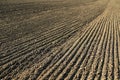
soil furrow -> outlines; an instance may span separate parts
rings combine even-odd
[[[83,75],[82,76],[81,79],[87,79],[88,76],[89,76],[89,74],[91,72],[92,75],[93,75],[94,78],[94,73],[97,73],[94,71],[95,69],[94,69],[93,70],[91,69],[92,67],[95,68],[96,68],[95,65],[97,66],[98,63],[95,64],[95,65],[94,65],[94,62],[96,60],[96,58],[98,56],[99,53],[96,52],[99,51],[102,53],[102,49],[99,49],[102,48],[102,46],[100,48],[99,45],[103,45],[103,43],[102,42],[104,42],[105,39],[105,34],[106,34],[106,26],[108,25],[108,21],[107,21],[108,19],[107,19],[107,16],[105,16],[105,21],[103,21],[103,23],[102,23],[103,25],[98,25],[103,28],[102,32],[99,32],[99,36],[101,36],[101,38],[100,39],[97,39],[98,43],[94,46],[94,50],[92,51],[94,53],[95,56],[92,56],[92,61],[91,62],[88,62],[88,64],[85,66],[85,70],[83,71]],[[98,57],[101,58],[101,56]],[[104,28],[103,26],[105,26]],[[88,78],[91,79],[91,78]],[[95,47],[95,46],[97,46]],[[87,65],[89,65],[87,66]],[[94,67],[93,66],[94,65]],[[89,60],[90,61],[90,60]],[[93,71],[93,72],[92,72]]]
[[[90,41],[89,43],[88,42],[86,44],[83,43],[83,45],[84,45],[83,48],[85,48],[85,49],[79,49],[83,51],[80,51],[80,53],[77,54],[81,54],[82,53],[83,54],[84,53],[84,54],[87,54],[88,51],[89,51],[89,49],[91,48],[90,46],[92,46],[92,41],[95,41],[96,38],[97,38],[98,33],[96,34],[96,36],[91,37],[91,39],[88,39]],[[83,63],[81,63],[85,65],[85,63],[87,63],[87,59],[88,59],[88,57],[90,57],[91,54],[86,55],[85,60],[83,60]],[[66,76],[70,74],[68,72],[63,71],[65,76],[65,73],[67,73]],[[99,32],[100,29],[98,31]],[[86,46],[86,47],[84,47],[84,46]],[[68,69],[71,70],[71,69]],[[69,71],[69,72],[71,72]],[[87,40],[87,39],[86,39]],[[94,44],[93,44],[94,45]],[[87,45],[87,46],[86,45]],[[80,47],[81,48],[81,47]],[[70,64],[70,63],[69,64]],[[71,67],[70,68],[71,68]],[[67,68],[66,68],[67,69]],[[62,74],[62,73],[61,73]],[[71,78],[72,78],[72,77]]]
[[[89,30],[89,32],[86,34],[85,32],[84,35],[79,39],[77,41],[79,40],[80,41],[81,40],[81,42],[83,42],[87,38],[87,36],[89,34],[89,32],[92,32]],[[73,51],[71,51],[71,47],[70,50],[67,53],[64,54],[68,54]],[[82,43],[79,43],[79,44],[77,43],[76,44],[78,44],[77,46],[79,47],[80,46],[80,44],[82,44]],[[60,59],[59,65],[61,62],[61,60],[66,58],[62,58],[62,59]],[[74,53],[77,48],[74,50]],[[76,47],[72,48],[72,50]],[[67,57],[68,55],[66,56]],[[54,66],[53,69],[54,69]],[[92,28],[91,28],[92,29]],[[86,35],[86,36],[85,35]],[[82,40],[81,39],[82,39]],[[58,62],[57,63],[58,63]]]

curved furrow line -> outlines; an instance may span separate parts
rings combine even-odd
[[[81,64],[84,64],[85,65],[84,63],[86,63],[91,54],[89,54],[87,53],[91,48],[90,46],[94,46],[94,44],[92,44],[92,41],[95,41],[97,39],[98,36],[97,35],[99,34],[99,31],[101,31],[101,27],[97,31],[98,33],[96,33],[96,31],[94,31],[95,33],[91,35],[92,37],[90,37],[90,39],[89,38],[88,39],[86,39],[86,41],[85,40],[79,49],[79,51],[77,52],[78,55],[81,54],[79,57],[76,61],[75,63],[71,61],[67,66],[67,67],[62,71],[62,73],[60,73],[60,75],[58,76],[58,80],[68,77],[70,73],[69,72],[71,71],[72,67],[73,67],[73,70],[74,70],[74,67],[73,66],[75,66],[76,63],[77,63],[78,59],[80,59],[81,57],[82,56],[82,59],[81,59],[82,61],[80,61],[81,62]],[[74,65],[71,66],[71,63],[74,63]],[[73,60],[77,58],[75,56]],[[70,79],[72,79],[73,76],[72,75]],[[89,42],[88,42],[89,39]],[[84,56],[84,59],[83,59]],[[82,46],[82,45],[84,45]],[[82,48],[82,47],[84,47]],[[96,26],[97,27],[97,26]],[[86,43],[85,42],[86,42]],[[76,56],[77,56],[77,55]],[[83,56],[82,55],[83,55]],[[70,66],[69,65],[70,65]],[[67,79],[66,79],[67,80]],[[69,80],[69,79],[68,80]]]
[[[52,64],[54,64],[56,60],[54,57],[53,60]],[[41,74],[39,72],[41,71],[37,71],[37,73]],[[62,56],[57,59],[58,61]],[[53,66],[51,65],[51,63],[49,67]],[[65,53],[64,51],[63,53]],[[84,32],[84,34],[85,34],[85,33]],[[56,56],[56,58],[57,58],[57,57]],[[51,60],[52,62],[52,59]],[[48,67],[48,69],[49,69],[49,68]]]
[[[34,34],[36,36],[30,35],[29,36],[28,35],[26,37],[23,37],[21,39],[18,40],[22,40],[22,42],[20,41],[19,42],[16,42],[17,40],[14,42],[13,43],[18,43],[14,45],[14,47],[12,47],[12,49],[10,48],[11,49],[7,48],[7,49],[4,49],[3,54],[4,52],[7,52],[8,49],[8,53],[9,51],[12,51],[12,53],[15,52],[17,48],[19,48],[19,46],[24,46],[23,48],[25,48],[26,46],[28,46],[34,42],[35,42],[36,39],[36,42],[37,42],[37,39],[39,39],[40,38],[40,40],[43,40],[45,36],[46,37],[46,36],[49,36],[50,34],[48,34],[51,33],[51,34],[57,31],[56,30],[58,30],[59,31],[60,29],[64,29],[66,25],[67,26],[69,24],[65,25],[65,23],[70,23],[71,22],[71,25],[72,23],[77,22],[78,19],[80,18],[78,18],[77,20],[74,21],[73,20],[71,20],[70,21],[68,20],[68,21],[64,21],[60,23],[57,23],[54,25],[56,28],[53,28],[46,31],[46,32],[40,33],[40,31],[37,32],[36,34]],[[59,27],[59,26],[61,26]],[[40,34],[38,35],[38,34]],[[41,38],[43,38],[41,39]],[[32,41],[34,41],[32,42]],[[72,22],[71,21],[72,21]],[[57,25],[57,26],[56,25]],[[24,39],[25,38],[25,39]],[[11,44],[10,44],[11,45]],[[13,44],[12,45],[13,45]],[[2,53],[2,52],[1,53]]]
[[[26,60],[26,58],[22,58],[22,59],[17,59],[21,61],[14,61],[12,62],[13,63],[8,65],[8,68],[4,69],[5,71],[2,73],[4,75],[7,75],[7,74],[5,74],[4,72],[8,72],[9,69],[11,69],[9,65],[12,65],[12,66],[14,65],[14,66],[19,66],[19,67],[12,69],[12,71],[15,71],[15,69],[19,68],[17,71],[17,72],[20,72],[21,69],[25,70],[23,68],[25,68],[26,65],[28,65],[27,67],[29,67],[30,66],[30,64],[28,65],[29,60]],[[50,59],[53,59],[53,57],[55,56],[55,53],[53,55],[50,54],[50,56],[48,57],[46,55],[48,62],[44,60],[44,62],[46,62],[46,64],[44,63],[45,65],[44,66],[48,65],[50,63]],[[34,63],[34,61],[32,61],[33,63],[31,63],[31,66]],[[42,60],[40,64],[42,64],[43,61]],[[56,56],[59,51],[56,53]],[[18,73],[14,74],[17,75]],[[31,55],[29,57],[31,57]],[[4,77],[3,75],[2,77]],[[33,59],[34,57],[32,58]],[[31,58],[30,61],[31,61]],[[11,74],[12,72],[10,73]],[[32,56],[33,56],[33,55]],[[34,69],[33,69],[34,70]],[[9,73],[8,73],[9,74]]]
[[[118,46],[119,48],[118,43],[118,37],[119,39],[118,35],[119,37],[118,33],[118,29],[119,31],[118,26],[118,20],[117,16],[114,16],[114,29],[115,33],[114,40],[114,80],[119,80],[120,79],[119,76],[120,72],[119,71],[119,57]]]
[[[87,26],[87,28],[82,34],[76,41],[72,40],[76,43],[71,44],[71,46],[64,47],[65,49],[60,49],[55,52],[54,51],[48,52],[49,51],[54,47],[60,44],[62,39],[62,41],[63,41],[71,35],[77,31],[79,31],[81,25],[85,25],[84,24],[80,24],[80,19],[79,21],[80,15],[79,17],[74,15],[73,14],[74,18],[72,18],[68,26],[65,22],[60,22],[62,24],[56,23],[55,22],[54,27],[56,26],[60,28],[48,28],[51,30],[40,34],[39,32],[35,32],[41,30],[36,30],[36,31],[32,33],[38,34],[36,36],[30,35],[28,34],[27,40],[24,40],[26,37],[25,35],[24,38],[20,38],[18,39],[22,40],[23,39],[23,41],[12,46],[10,46],[10,42],[12,44],[11,45],[16,43],[18,38],[15,41],[9,41],[7,46],[7,41],[5,44],[6,45],[2,47],[2,54],[0,51],[0,79],[12,79],[12,77],[18,79],[24,80],[28,79],[37,80],[35,79],[42,80],[64,80],[62,79],[69,80],[88,80],[86,79],[93,80],[107,79],[113,80],[111,79],[119,80],[120,76],[120,57],[119,50],[120,46],[119,39],[120,41],[119,30],[119,19],[117,11],[115,8],[118,9],[118,6],[114,6],[115,4],[116,3],[111,4],[107,10],[106,13],[104,13],[97,18]],[[111,14],[109,10],[113,10]],[[5,46],[8,47],[4,49]],[[34,19],[33,24],[35,23]],[[59,47],[63,48],[63,46]],[[13,29],[15,29],[14,26]],[[55,25],[58,24],[60,25]]]
[[[91,32],[92,29],[92,27],[90,27],[83,34],[73,45],[58,62],[58,60],[56,64],[58,64],[58,65],[56,65],[56,67],[53,67],[54,65],[50,67],[50,70],[49,70],[49,66],[47,70],[43,71],[40,75],[38,79],[41,78],[43,74],[46,74],[44,75],[45,76],[45,75],[48,76],[48,75],[51,75],[49,73],[53,73],[53,71],[55,71],[55,68],[57,68],[57,66],[59,66],[61,62],[62,63],[68,55],[71,55],[69,53],[72,52],[74,50],[75,53],[75,50],[74,49],[75,47],[79,47],[80,45],[79,41],[81,40],[82,43],[86,39],[89,33]],[[47,72],[49,70],[49,72]],[[89,29],[91,29],[89,30]],[[79,44],[78,44],[79,43]],[[78,44],[78,45],[77,44]],[[46,72],[47,72],[47,73]]]
[[[88,62],[89,61],[91,60],[89,59],[91,55],[92,57],[93,55],[93,53],[92,52],[95,45],[95,43],[96,45],[98,41],[96,42],[91,44],[91,47],[87,50],[85,50],[85,53],[89,52],[91,53],[88,53],[88,54],[85,58],[81,65],[82,69],[81,67],[82,70],[84,65],[85,66]],[[69,80],[72,79],[75,73],[73,73],[74,71],[74,67],[76,66],[73,66],[73,71],[72,68],[68,75],[65,79],[65,80]],[[97,41],[95,40],[100,39],[100,36],[98,36],[98,32],[94,40],[92,41]],[[75,74],[75,78],[76,80],[81,76],[77,76],[77,78]],[[100,32],[102,30],[101,28]],[[83,72],[79,73],[82,74],[82,73]],[[75,71],[77,71],[76,69]],[[87,51],[88,52],[86,52],[86,51]],[[76,72],[76,74],[77,74],[77,73]]]
[[[5,64],[6,62],[9,62],[9,60],[14,60],[15,58],[21,57],[23,55],[25,56],[25,55],[28,55],[30,52],[35,51],[37,52],[38,51],[39,54],[40,50],[42,50],[44,48],[44,45],[48,45],[49,41],[47,43],[44,43],[44,42],[43,43],[41,42],[41,45],[40,46],[37,44],[39,47],[34,46],[30,48],[28,48],[22,51],[18,51],[18,53],[20,53],[20,54],[17,54],[16,52],[15,56],[11,56],[11,57],[4,60],[4,61],[2,60],[3,62],[0,63],[0,65],[2,65]],[[53,40],[56,40],[57,38],[52,38]],[[33,48],[37,48],[37,49],[33,49]],[[39,48],[40,50],[37,50]],[[59,38],[62,37],[60,36]],[[47,40],[49,40],[48,38]],[[51,39],[51,38],[50,38]],[[52,41],[52,40],[51,40]]]
[[[30,43],[28,43],[28,44],[26,43],[25,44],[27,44],[27,45],[22,45],[22,46],[20,45],[21,46],[15,47],[16,49],[10,50],[10,52],[8,52],[9,50],[7,52],[6,54],[5,53],[1,53],[6,55],[0,56],[3,61],[3,59],[7,59],[7,57],[10,55],[11,56],[15,55],[16,52],[18,52],[19,49],[19,53],[20,51],[23,51],[25,50],[28,48],[27,46],[35,45],[35,43],[37,43],[39,41],[36,39],[36,40],[34,40],[32,42],[30,41]],[[53,37],[53,35],[55,35],[55,34],[53,34],[49,37],[48,38],[52,38]],[[40,41],[46,41],[44,39],[41,40],[40,38],[39,43]],[[63,30],[59,30],[59,31],[63,31]],[[47,38],[44,38],[47,39]],[[57,36],[57,35],[55,37]],[[37,41],[37,42],[36,42]],[[23,46],[23,47],[22,46]],[[20,47],[20,48],[19,48]],[[21,48],[22,47],[22,48]]]
[[[87,79],[90,79],[91,80],[95,78],[98,67],[99,63],[100,63],[101,57],[103,53],[102,54],[103,50],[102,49],[104,40],[105,40],[104,36],[102,36],[102,39],[99,44],[98,47],[95,58],[92,65],[89,73],[88,74]],[[104,26],[107,27],[108,27],[110,23],[109,21],[109,17],[107,20],[107,25]],[[108,16],[107,15],[107,17],[108,17]]]
[[[8,50],[9,55],[10,54],[9,51],[12,51],[12,54],[19,49],[17,48],[16,49],[10,50]],[[26,49],[26,48],[25,44],[23,48],[23,46],[19,47],[19,48]],[[27,45],[28,47],[29,42]],[[2,56],[3,58],[4,56],[4,55]],[[35,41],[37,41],[36,39]],[[3,52],[3,54],[4,54],[4,53]],[[5,56],[6,56],[7,55],[5,55]],[[13,55],[11,55],[11,56],[12,56]]]
[[[26,45],[21,45],[21,47],[20,48],[22,47],[23,50],[27,48],[26,46],[29,46],[33,44],[34,43],[36,43],[40,41],[46,39],[44,37],[46,36],[43,36],[42,40],[41,38],[39,39],[33,40],[32,43],[30,42],[25,46]],[[11,50],[11,52],[7,53],[11,55],[12,54],[18,50],[18,46],[16,49]],[[51,35],[53,33],[54,36],[55,32],[53,32],[46,37],[50,38],[48,37],[54,37],[52,36],[48,36]],[[2,56],[3,58],[8,55],[4,55],[6,56]],[[63,26],[63,30],[64,29],[63,31],[65,30]],[[59,33],[58,31],[61,31],[59,30],[56,32]],[[77,21],[76,20],[76,22],[77,22]],[[75,25],[75,24],[74,23],[74,25]],[[20,50],[21,50],[22,49],[20,49]]]
[[[103,80],[107,79],[107,72],[108,68],[109,56],[110,46],[110,42],[111,38],[110,40],[111,32],[111,26],[108,26],[109,30],[108,37],[108,42],[107,43],[105,56],[104,63],[102,70],[102,74],[100,79],[104,79]],[[109,24],[111,24],[110,22]]]
[[[31,43],[27,46],[29,46],[33,45],[33,46],[37,44],[38,44],[38,41],[40,43],[41,43],[50,39],[58,36],[58,37],[62,35],[67,32],[68,31],[72,31],[71,30],[67,30],[67,31],[64,29],[62,30],[58,30],[55,34],[55,31],[52,35],[51,33],[50,36],[46,36],[49,38],[42,38],[42,40],[38,40],[40,39],[36,40],[37,42]],[[11,52],[8,54],[4,56],[0,56],[2,57],[1,60],[5,60],[4,59],[6,60],[8,55],[12,56],[15,55],[16,50],[12,52]],[[76,24],[70,26],[73,26],[79,24],[78,21]],[[27,50],[25,49],[28,47],[24,46],[26,48],[23,48],[23,50]],[[61,33],[60,34],[60,32],[61,32]],[[58,35],[55,35],[56,34]],[[20,53],[20,50],[19,51]]]
[[[72,19],[74,20],[76,16]],[[47,28],[49,28],[48,26]],[[68,20],[69,20],[69,19],[68,18]],[[72,21],[72,20],[71,19],[71,21]],[[63,20],[63,22],[64,22],[64,21]],[[52,26],[52,28],[53,28],[53,27]],[[41,32],[41,31],[40,30],[40,32]],[[19,42],[18,41],[18,43],[19,43]]]
[[[66,36],[66,35],[65,34],[65,36]],[[63,37],[64,37],[64,36],[63,35]]]
[[[106,15],[105,20],[105,22],[104,20],[102,24],[104,25],[98,25],[103,28],[101,32],[100,31],[98,35],[101,37],[98,39],[97,40],[97,44],[95,44],[95,45],[92,52],[93,54],[89,59],[87,64],[85,64],[87,65],[82,67],[84,68],[85,66],[85,68],[82,72],[84,73],[78,73],[83,75],[81,77],[80,79],[83,80],[87,79],[87,77],[89,76],[90,70],[93,74],[92,74],[94,78],[95,73],[94,75],[95,69],[92,68],[97,68],[97,67],[99,63],[97,62],[96,63],[95,65],[94,61],[98,61],[99,61],[101,57],[101,56],[99,53],[101,52],[102,53],[103,42],[105,41],[105,37],[107,32],[106,33],[107,27],[106,26],[108,25],[108,21],[109,19],[107,17]],[[97,55],[99,58],[97,58],[99,60],[96,60],[96,59]],[[81,66],[80,70],[82,68]],[[99,54],[100,56],[98,56]],[[94,65],[94,66],[93,67],[93,65]],[[97,71],[97,70],[96,69],[96,71]],[[94,72],[92,72],[92,71],[93,71]],[[91,79],[91,78],[90,77],[90,79]]]
[[[100,55],[99,58],[96,58],[96,56],[98,56],[100,51],[101,52],[102,49],[101,49],[103,44],[102,41],[104,41],[105,40],[106,26],[108,25],[107,19],[108,20],[106,17],[108,16],[105,17],[105,21],[103,21],[103,25],[100,25],[102,27],[105,26],[104,30],[103,30],[103,33],[99,33],[99,35],[101,35],[101,38],[96,41],[100,41],[96,44],[92,53],[94,53],[95,56],[93,56],[91,57],[91,60],[89,60],[88,64],[87,64],[87,66],[86,65],[84,70],[82,72],[83,72],[83,74],[81,73],[82,76],[81,77],[80,79],[86,79],[89,75],[89,73],[91,69],[93,72],[92,72],[93,74],[90,75],[94,75],[94,73],[93,72],[96,70],[92,68],[96,68],[98,63],[96,62],[96,65],[94,61],[98,61],[97,59],[100,59],[101,57]],[[93,66],[94,63],[95,65]],[[78,73],[79,75],[80,73]],[[80,68],[81,69],[81,68]],[[93,69],[93,70],[92,69]],[[94,71],[93,71],[94,70]]]
[[[34,57],[32,57],[33,56],[33,54],[35,51],[32,51],[32,52],[31,51],[29,55],[26,55],[27,56],[20,57],[16,59],[11,62],[11,61],[9,63],[6,64],[5,65],[1,66],[0,73],[1,74],[0,79],[1,77],[4,77],[9,74],[8,72],[11,72],[14,71],[14,69],[16,69],[17,67],[20,67],[18,65],[21,65],[21,67],[25,67],[23,66],[24,63],[27,62],[27,59],[28,57],[31,57],[30,60],[33,60],[34,59]],[[31,62],[29,62],[29,59],[27,64]],[[15,67],[11,69],[11,67]],[[50,44],[45,47],[49,46]],[[32,54],[31,56],[30,54]],[[6,72],[7,72],[7,73]]]
[[[112,21],[111,20],[113,19],[109,20],[109,24],[107,26],[108,29],[107,30],[105,41],[103,43],[102,53],[100,62],[97,69],[96,75],[94,79],[97,80],[101,80],[102,72],[103,67],[105,60],[105,55],[107,52],[106,53],[107,49],[106,51],[107,48],[107,44],[109,43],[107,43],[110,31],[109,33],[109,26],[111,26],[110,22],[111,24]],[[110,13],[108,17],[111,15]],[[112,47],[112,46],[111,45],[111,47]]]
[[[15,56],[11,55],[11,57],[10,58],[8,58],[8,60],[11,58],[11,59],[20,55],[23,55],[24,54],[25,55],[25,54],[28,54],[26,52],[29,52],[32,51],[34,48],[37,48],[38,46],[41,47],[44,46],[45,44],[55,41],[56,39],[58,39],[65,35],[71,32],[71,30],[68,30],[67,32],[63,32],[61,34],[56,35],[50,38],[47,38],[47,39],[40,42],[39,43],[36,43],[36,45],[35,46],[31,46],[31,48],[28,48],[28,50],[25,49],[25,50],[16,52],[19,53],[18,55],[16,53]],[[7,61],[7,59],[4,60],[5,63]],[[71,25],[71,26],[77,26],[78,24],[77,25]],[[2,61],[1,64],[3,64]],[[77,30],[77,29],[76,29]],[[19,52],[20,52],[20,53]]]
[[[60,54],[57,53],[60,53],[61,50],[58,51],[54,53],[44,57],[46,60],[43,59],[38,61],[32,61],[33,63],[30,64],[28,66],[31,66],[30,72],[29,73],[30,75],[25,76],[26,78],[28,76],[31,78],[35,77],[38,73],[36,75],[33,75],[33,72],[35,72],[35,70],[38,68],[38,65],[40,65],[41,66],[42,63],[44,65],[44,67],[49,65],[50,62],[52,62],[50,60],[52,60],[55,56],[59,56]],[[23,66],[19,66],[18,69],[13,69],[14,71],[17,70],[19,73],[16,73],[16,74],[13,72],[14,74],[19,76],[19,74],[23,72],[23,70],[22,69],[19,69],[21,67],[21,68],[25,68],[26,67],[26,68],[29,69],[30,67],[27,68],[26,65],[27,65],[27,61],[25,61],[26,63],[23,62],[21,62],[23,64]],[[36,63],[37,65],[32,65],[33,63]],[[47,64],[45,64],[46,62]],[[46,60],[48,60],[46,61]],[[25,66],[23,67],[23,66]],[[29,60],[28,60],[29,61]],[[47,62],[48,61],[48,62]],[[37,62],[37,63],[36,62]],[[44,68],[43,68],[44,69]],[[14,75],[13,76],[14,76]]]
[[[92,32],[88,34],[91,34],[91,36],[94,31],[94,29],[91,31]],[[88,35],[87,39],[89,39],[91,37]],[[83,42],[84,41],[79,42],[82,44]],[[73,53],[75,52],[71,53],[71,54],[75,54]],[[77,47],[75,48],[76,50],[77,48]],[[78,48],[79,48],[80,47],[78,47]],[[68,59],[69,59],[69,58],[68,57]]]
[[[46,32],[41,33],[41,30],[38,30],[37,32],[36,31],[31,34],[35,34],[35,36],[32,35],[30,34],[28,34],[27,36],[24,37],[22,37],[13,41],[12,44],[15,44],[14,46],[17,46],[38,37],[37,36],[40,37],[41,35],[44,35],[44,33],[45,33],[50,30],[51,31],[53,29],[54,30],[54,27],[51,28],[51,27],[48,27],[49,30],[46,30]],[[54,25],[56,24],[58,25],[58,24],[60,25],[65,22],[61,22],[61,23],[55,23]],[[18,42],[18,43],[16,43],[19,40],[23,41],[23,42]],[[12,46],[9,44],[9,46]],[[38,35],[39,33],[40,35]],[[49,28],[50,28],[50,29]],[[25,39],[24,39],[25,38]],[[15,43],[16,43],[16,44]],[[7,47],[8,47],[8,46]]]
[[[20,41],[18,42],[16,43],[18,43],[22,42]],[[12,50],[8,50],[8,52],[10,51]],[[26,40],[25,38],[24,40]],[[18,49],[17,47],[16,49]],[[14,48],[13,50],[15,50]],[[12,46],[12,48],[13,48],[13,47]]]
[[[108,39],[109,29],[110,28],[106,27],[106,31],[104,35],[105,38],[103,44],[102,50],[101,54],[102,52],[100,62],[96,71],[97,71],[96,74],[95,78],[93,79],[96,80],[100,80],[100,78],[102,74],[102,70],[105,58],[106,48]]]
[[[87,51],[86,49],[83,49],[82,48],[81,49],[79,48],[79,49],[76,55],[71,59],[71,61],[69,62],[69,64],[67,64],[67,66],[61,71],[61,73],[58,74],[56,74],[59,75],[58,77],[58,80],[66,78],[69,75],[70,70],[72,69],[72,67],[77,63],[77,61],[80,57],[83,50],[83,52]],[[86,46],[84,45],[83,48]],[[52,75],[50,79],[52,78]],[[88,57],[91,55],[87,56]],[[89,44],[89,45],[91,45]],[[92,41],[92,40],[91,40]],[[84,43],[83,44],[84,44]],[[62,65],[61,66],[62,66]],[[58,70],[59,71],[59,70]],[[60,74],[60,75],[59,74]]]
[[[37,69],[35,69],[34,74],[35,75],[32,75],[31,79],[37,79],[38,76],[42,73],[44,72],[42,71],[46,71],[45,70],[49,68],[47,67],[50,67],[54,64],[66,54],[63,53],[65,53],[69,50],[71,46],[69,47],[68,47],[63,51],[61,51],[53,55],[50,55],[47,59],[47,57],[41,62],[39,63],[41,64],[39,64]]]
[[[27,57],[29,57],[31,57],[32,56],[32,59],[34,58],[32,55],[30,55],[26,57],[24,56],[26,58],[21,59],[24,60],[25,61]],[[17,60],[19,61],[20,59],[18,58]],[[31,53],[33,53],[32,51]],[[16,61],[15,60],[15,62],[16,62]]]
[[[69,18],[64,18],[63,21],[55,23],[54,25],[56,28],[60,28],[58,26],[60,26],[61,24],[64,25],[65,22],[69,23],[77,18],[77,16],[74,16],[70,21]],[[31,39],[31,35],[28,36],[28,35],[26,37],[28,37],[28,40],[29,40],[29,38]],[[21,42],[14,45],[20,45],[21,44]],[[54,30],[54,27],[48,27],[48,28],[52,28]],[[36,32],[40,34],[41,33],[41,31]],[[46,31],[49,31],[50,30],[51,31],[50,29]],[[46,33],[46,32],[42,33],[44,35],[44,33]],[[36,35],[39,36],[39,35]],[[72,19],[74,19],[72,20]],[[56,25],[57,25],[57,26]],[[23,38],[23,37],[22,38]],[[23,39],[24,40],[24,39]],[[26,41],[26,40],[25,40]],[[16,43],[16,42],[15,42]]]
[[[107,75],[108,73],[107,79],[109,80],[113,80],[114,78],[114,71],[113,73],[114,69],[114,26],[113,22],[114,24],[113,14],[111,14],[112,18],[110,19],[112,19],[110,23],[111,29],[111,34],[110,47],[110,52],[108,53],[109,55],[109,59],[108,68]]]
[[[76,79],[79,80],[81,78],[82,74],[85,69],[85,68],[87,69],[87,67],[86,68],[84,64],[78,65],[79,67],[77,68],[77,70],[75,70],[76,72],[74,73],[75,76],[74,77],[73,79]],[[93,55],[93,51],[91,50],[91,52],[89,54],[91,54],[91,56],[92,56],[91,59],[92,59],[92,57],[94,57],[94,56],[92,56]],[[104,19],[102,24],[104,23]],[[90,60],[88,60],[88,63]],[[95,45],[94,48],[95,48]],[[87,64],[87,63],[84,63]],[[78,61],[78,62],[80,62]],[[99,24],[98,24],[99,25]],[[89,65],[88,66],[89,66]]]
[[[70,14],[71,14],[71,13],[70,12]]]

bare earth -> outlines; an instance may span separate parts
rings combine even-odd
[[[1,0],[0,5],[0,80],[120,80],[120,0],[47,0],[34,0],[36,1],[29,0],[17,2],[17,1],[13,2],[12,0],[8,1]]]

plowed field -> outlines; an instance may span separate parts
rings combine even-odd
[[[5,80],[120,80],[120,0],[80,0],[82,1],[76,0],[77,1],[70,0],[62,1],[41,1],[37,2],[17,3],[9,3],[1,2],[0,5],[0,79]]]

